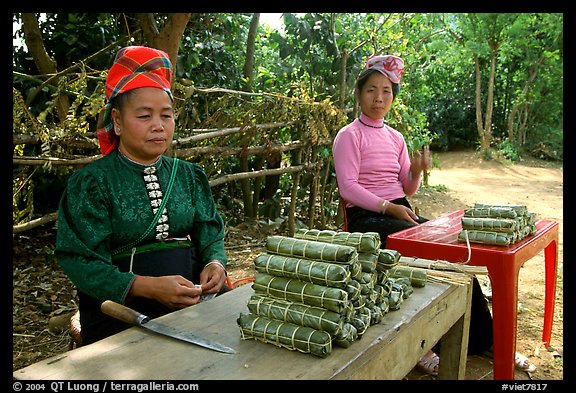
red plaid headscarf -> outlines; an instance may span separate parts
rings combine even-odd
[[[172,100],[171,86],[172,78],[172,67],[168,55],[163,51],[157,49],[141,46],[130,46],[122,48],[117,54],[114,63],[110,69],[106,81],[106,103],[99,114],[97,135],[102,155],[106,155],[113,151],[118,145],[119,139],[115,133],[111,113],[111,100],[119,94],[142,87],[153,87],[160,88],[166,91]]]
[[[399,84],[404,70],[404,61],[399,57],[394,56],[390,55],[382,55],[378,56],[374,55],[368,58],[364,69],[376,69],[385,76],[390,79],[390,81],[394,83]]]

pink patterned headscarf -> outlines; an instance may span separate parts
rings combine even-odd
[[[391,55],[373,55],[368,58],[365,66],[364,70],[371,69],[376,69],[385,76],[393,83],[399,84],[401,80],[402,75],[404,71],[404,61],[399,57]]]

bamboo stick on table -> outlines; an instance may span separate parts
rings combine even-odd
[[[470,266],[463,263],[454,263],[442,260],[432,260],[402,256],[399,261],[399,265],[404,265],[412,267],[417,267],[432,270],[448,271],[475,274],[488,274],[487,268],[482,266]]]

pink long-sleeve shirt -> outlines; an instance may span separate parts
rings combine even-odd
[[[364,125],[357,119],[344,127],[337,133],[333,143],[333,152],[334,164],[340,195],[347,203],[347,207],[356,206],[367,210],[379,212],[382,200],[392,200],[415,194],[419,190],[421,176],[412,177],[410,170],[411,165],[405,140],[400,132],[383,123],[383,119],[374,120],[361,113],[360,119],[366,124],[381,128],[374,128]]]

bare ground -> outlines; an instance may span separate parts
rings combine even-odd
[[[550,349],[546,349],[541,343],[544,297],[544,261],[543,252],[524,265],[519,276],[519,305],[517,350],[526,355],[538,367],[535,373],[516,372],[516,380],[563,380],[563,164],[531,159],[512,164],[499,161],[484,161],[474,151],[435,153],[438,166],[431,173],[428,186],[409,199],[424,217],[432,218],[448,212],[472,206],[476,202],[524,204],[539,217],[559,221],[560,231],[558,277],[553,329]],[[13,371],[68,350],[70,343],[67,326],[70,315],[76,308],[76,296],[74,288],[53,259],[54,232],[50,224],[13,237]],[[244,225],[228,228],[227,247],[229,258],[229,276],[233,282],[254,275],[253,260],[262,250],[267,236],[277,230],[263,225]],[[491,358],[470,355],[467,364],[466,380],[493,380]],[[415,370],[409,374],[408,379],[430,379],[434,378]]]

